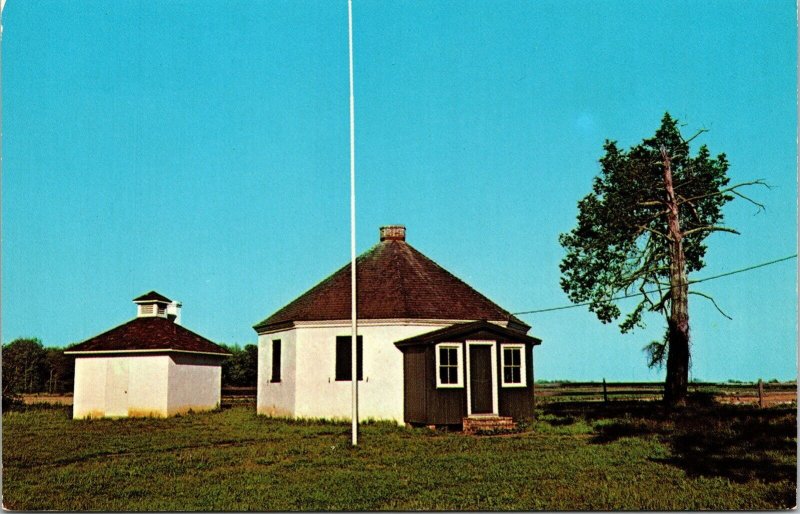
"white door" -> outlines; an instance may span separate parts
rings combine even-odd
[[[128,416],[128,397],[129,375],[129,363],[127,359],[123,358],[111,358],[107,360],[105,411],[105,416]]]

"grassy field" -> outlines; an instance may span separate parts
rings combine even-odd
[[[794,407],[759,409],[743,406],[697,405],[669,414],[652,402],[575,403],[559,402],[539,407],[536,421],[520,433],[507,436],[467,436],[377,423],[362,426],[360,447],[349,447],[349,424],[276,420],[256,416],[252,408],[237,406],[216,412],[165,419],[141,419],[70,421],[68,408],[37,408],[3,414],[3,503],[8,509],[107,510],[418,510],[571,510],[780,509],[796,505],[796,416]]]

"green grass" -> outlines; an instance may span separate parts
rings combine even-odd
[[[420,510],[579,510],[774,509],[792,507],[795,502],[796,412],[791,408],[761,410],[735,407],[697,406],[671,413],[646,402],[618,402],[609,406],[559,403],[539,408],[536,419],[524,432],[507,436],[476,437],[375,423],[361,426],[361,446],[349,447],[349,424],[292,421],[257,417],[251,408],[239,406],[212,413],[194,414],[170,419],[70,420],[68,408],[53,408],[3,414],[3,505],[9,509],[104,510]]]

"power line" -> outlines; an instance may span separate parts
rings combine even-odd
[[[797,257],[797,253],[789,256],[747,267],[716,275],[695,280],[690,280],[689,285],[699,283],[760,268],[786,261]],[[590,305],[590,302],[584,302],[584,303],[526,311],[511,313],[514,315],[520,315],[547,312],[581,307]],[[627,294],[611,298],[611,300],[618,300],[640,296],[647,294],[657,293],[666,289],[656,289],[656,290]]]
[[[747,271],[767,266],[792,259],[797,257],[797,253],[789,256],[763,263],[721,274],[700,279],[694,280],[690,280],[688,284],[698,283],[715,279],[736,274]]]

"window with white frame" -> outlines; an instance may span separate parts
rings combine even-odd
[[[441,343],[435,346],[436,356],[436,370],[437,368],[436,383],[437,387],[444,388],[463,387],[462,352],[462,345],[458,343]]]
[[[501,355],[502,381],[503,387],[526,387],[525,346],[521,344],[515,344],[513,345],[503,345]]]

